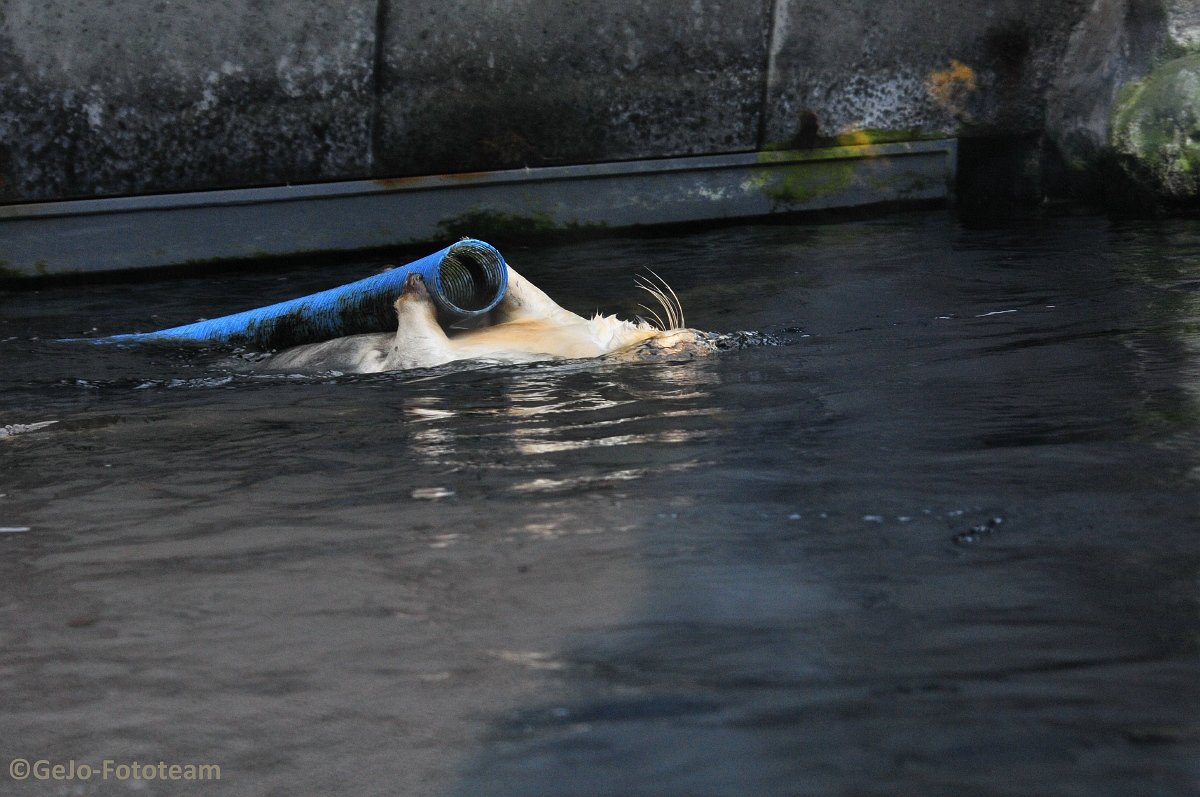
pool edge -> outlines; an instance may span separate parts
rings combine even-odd
[[[0,278],[58,276],[355,251],[443,242],[466,236],[489,237],[575,231],[605,232],[645,226],[761,217],[770,215],[952,199],[957,167],[957,139],[945,138],[875,144],[626,161],[511,170],[21,204],[0,205]]]

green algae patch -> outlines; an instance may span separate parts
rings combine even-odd
[[[787,149],[763,150],[756,152],[756,161],[763,165],[771,165],[784,163],[801,162],[807,163],[828,160],[838,160],[859,158],[872,155],[868,148],[864,154],[864,147],[860,145],[852,146],[825,147],[807,150]]]
[[[527,236],[547,233],[559,229],[552,216],[544,211],[527,215],[513,214],[487,209],[472,209],[454,217],[440,221],[437,226],[443,236],[456,238],[466,236],[477,237],[485,240],[490,237],[513,236]]]
[[[853,180],[854,166],[852,161],[823,161],[780,170],[774,181],[766,186],[765,193],[775,205],[802,205],[835,193],[848,187]]]
[[[855,165],[851,152],[838,153],[836,149],[827,149],[822,152],[833,157],[795,161],[796,152],[759,152],[757,159],[760,164],[772,167],[756,174],[748,182],[748,186],[761,189],[775,208],[802,206],[838,192],[850,186],[854,179]]]
[[[762,152],[794,152],[817,151],[843,147],[856,147],[887,144],[900,144],[912,142],[940,140],[953,137],[953,133],[940,131],[932,132],[914,128],[887,129],[881,128],[865,128],[841,132],[833,135],[822,135],[814,137],[808,146],[797,146],[796,140],[765,143]]]
[[[909,140],[871,143],[860,130],[857,138],[842,139],[853,143],[807,150],[766,150],[756,153],[755,160],[760,168],[742,182],[743,190],[760,192],[770,201],[772,212],[852,206],[883,202],[929,199],[946,196],[948,175],[945,164],[946,150]]]
[[[555,220],[551,214],[541,211],[528,214],[514,214],[488,209],[471,209],[457,216],[439,221],[437,225],[440,236],[446,238],[474,237],[486,240],[493,239],[526,239],[558,233],[600,229],[608,225],[582,223],[575,221],[562,223]]]
[[[894,129],[896,130],[867,128],[838,134],[827,139],[828,146],[851,146],[874,145],[936,140],[947,138],[950,134],[938,132],[934,133],[922,131],[918,128]]]
[[[1200,198],[1200,54],[1193,54],[1164,63],[1143,80],[1122,87],[1110,117],[1110,145],[1122,169],[1130,178],[1162,199],[1170,201],[1195,201]]]

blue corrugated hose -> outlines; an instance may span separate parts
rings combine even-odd
[[[406,265],[337,288],[243,312],[152,332],[120,334],[88,341],[112,343],[135,342],[236,344],[264,350],[327,340],[344,335],[395,330],[397,322],[393,305],[410,273],[420,272],[442,318],[451,322],[488,312],[501,300],[507,287],[507,265],[498,250],[483,241],[466,238],[446,248]]]

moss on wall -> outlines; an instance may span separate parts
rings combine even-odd
[[[1110,142],[1121,167],[1130,178],[1164,200],[1175,202],[1191,202],[1200,199],[1200,53],[1168,61],[1140,81],[1125,86],[1121,91],[1110,118]]]

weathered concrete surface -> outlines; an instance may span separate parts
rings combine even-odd
[[[0,202],[319,180],[366,172],[368,165],[376,13],[374,0],[350,0],[333,4],[316,0],[195,2],[180,0],[121,0],[118,4],[70,0],[0,0]]]
[[[1170,46],[1176,53],[1181,50],[1186,51],[1195,51],[1200,50],[1200,3],[1195,0],[1167,0],[1166,5],[1168,40]]]
[[[1108,143],[1111,109],[1121,87],[1144,76],[1162,52],[1166,19],[1163,6],[1158,0],[1096,0],[1073,33],[1061,61],[1060,68],[1050,89],[1046,125],[1049,134],[1070,167],[1077,171],[1086,170],[1103,155]]]
[[[530,0],[499,4],[488,0],[465,0],[452,4],[427,0],[390,0],[386,10],[378,153],[381,172],[403,174],[515,167],[754,150],[758,142],[770,3],[763,0],[573,0],[556,4]]]
[[[912,128],[925,132],[953,131],[962,134],[1018,134],[1041,129],[1047,89],[1072,29],[1084,13],[1085,0],[1030,2],[1023,0],[962,0],[953,3],[916,0],[848,5],[816,0],[780,0],[772,43],[767,98],[767,140],[787,140],[798,133],[803,112],[815,113],[820,131],[828,135],[859,128],[892,130]]]
[[[409,0],[230,0],[216,4],[190,0],[0,0],[0,203],[614,161],[947,135],[1023,139],[1040,149],[1043,135],[1079,169],[1090,169],[1107,150],[1109,112],[1122,85],[1143,78],[1155,64],[1200,46],[1200,4],[1195,0],[913,0],[850,4],[828,0],[570,0],[561,3]]]
[[[1102,198],[1106,203],[1134,210],[1154,209],[1163,204],[1200,200],[1200,184],[1189,175],[1197,99],[1184,74],[1175,73],[1163,79],[1156,78],[1169,61],[1200,50],[1200,4],[1195,0],[1095,0],[1072,36],[1050,95],[1045,131],[1066,164],[1066,181],[1080,192]]]

